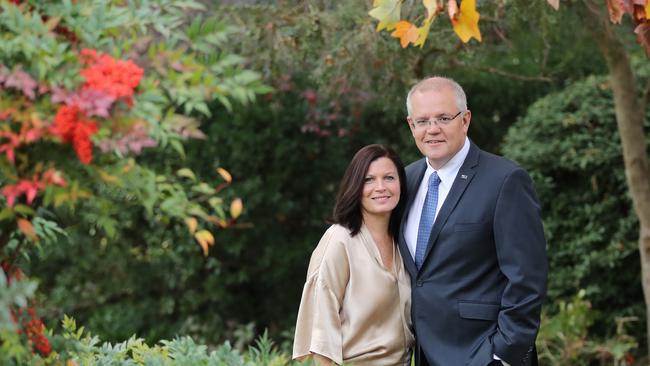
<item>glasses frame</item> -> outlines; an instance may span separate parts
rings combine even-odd
[[[431,127],[433,121],[434,125],[441,126],[445,126],[449,124],[459,116],[468,110],[461,110],[456,114],[452,117],[441,117],[435,118],[421,119],[413,120],[411,123],[415,129],[419,129],[420,130]]]

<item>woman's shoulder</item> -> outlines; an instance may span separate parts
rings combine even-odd
[[[336,263],[342,263],[341,259],[347,259],[347,248],[352,238],[348,229],[341,225],[337,224],[333,224],[326,230],[312,254],[309,266],[309,273],[317,272],[324,261]]]
[[[327,236],[331,236],[333,238],[346,240],[351,238],[351,233],[349,229],[340,224],[332,224],[326,231],[323,237]]]

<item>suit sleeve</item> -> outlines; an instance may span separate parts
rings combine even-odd
[[[299,358],[314,353],[327,357],[338,364],[342,364],[342,341],[340,311],[349,277],[349,261],[343,243],[337,240],[335,235],[326,235],[322,240],[312,256],[307,280],[304,287],[296,327],[294,341],[293,358]]]
[[[531,178],[523,169],[517,168],[506,177],[502,185],[496,204],[494,222],[494,236],[498,262],[501,272],[508,278],[501,301],[501,310],[498,316],[498,329],[492,340],[495,354],[508,363],[515,365],[524,362],[532,350],[540,323],[540,314],[547,283],[548,267],[546,248],[539,203],[536,197]]]

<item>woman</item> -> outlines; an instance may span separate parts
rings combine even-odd
[[[356,153],[346,170],[338,193],[330,226],[321,239],[311,258],[298,315],[294,342],[293,359],[311,358],[325,364],[382,365],[410,365],[410,349],[414,340],[411,330],[410,307],[410,282],[394,239],[398,232],[401,209],[406,198],[405,175],[403,164],[393,150],[385,146],[376,144],[364,147]]]

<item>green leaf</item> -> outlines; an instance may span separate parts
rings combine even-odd
[[[399,0],[375,0],[374,3],[375,8],[372,9],[368,14],[379,21],[377,26],[376,31],[380,31],[384,29],[391,30],[395,28],[395,24],[400,21],[401,1]]]
[[[177,171],[176,174],[181,177],[185,177],[191,179],[192,181],[196,181],[196,177],[194,173],[188,168],[182,168]]]
[[[32,216],[36,213],[32,207],[22,204],[16,204],[13,209],[14,209],[15,212],[25,215]]]
[[[14,211],[11,209],[7,207],[4,207],[0,212],[0,221],[13,219],[15,216]]]

